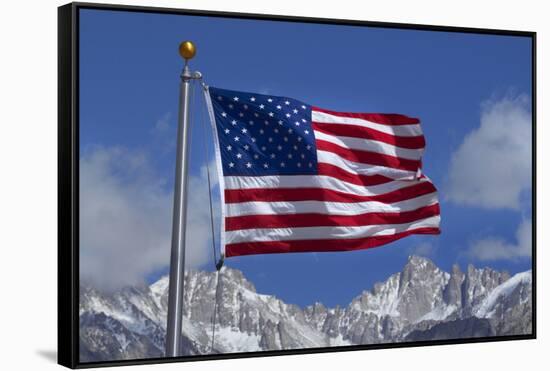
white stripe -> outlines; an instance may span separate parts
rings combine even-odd
[[[217,169],[218,181],[221,202],[222,206],[225,202],[224,190],[225,186],[224,183],[223,170],[221,158],[220,146],[215,119],[214,111],[208,87],[206,87],[203,92],[208,112],[213,133],[216,168]],[[220,249],[221,259],[225,258],[225,247],[226,243],[225,238],[225,223],[222,222],[220,228]],[[222,212],[221,221],[225,220],[225,208],[222,207],[221,214]]]
[[[425,227],[439,227],[440,221],[440,216],[438,215],[413,222],[401,224],[391,224],[360,226],[338,227],[313,227],[291,228],[279,228],[249,229],[233,231],[228,231],[226,234],[228,244],[246,242],[277,241],[300,240],[331,239],[347,239],[362,238],[376,236],[387,236],[413,229]]]
[[[341,168],[353,174],[360,175],[382,175],[395,180],[413,180],[420,176],[420,172],[404,170],[380,166],[370,165],[362,163],[359,163],[345,159],[332,152],[324,151],[317,149],[317,158],[319,163],[327,163]]]
[[[331,215],[356,215],[373,212],[386,212],[390,213],[395,212],[411,211],[426,206],[430,206],[438,202],[437,192],[410,199],[389,204],[373,201],[350,203],[318,201],[298,201],[288,202],[284,201],[270,202],[251,202],[226,204],[226,215],[229,217],[251,215],[279,215],[294,214],[311,213]]]
[[[312,110],[312,122],[335,124],[346,124],[359,126],[373,129],[385,133],[397,136],[423,136],[420,124],[402,125],[386,125],[373,122],[360,118],[341,117],[318,111]]]
[[[410,149],[398,147],[391,144],[373,140],[358,138],[339,136],[330,135],[319,131],[315,131],[315,138],[336,144],[342,147],[359,150],[373,152],[406,159],[417,160],[421,159],[423,153],[423,149]]]
[[[224,177],[226,190],[245,189],[253,189],[310,188],[320,188],[327,189],[363,196],[373,196],[383,194],[425,182],[427,178],[422,178],[415,181],[392,181],[387,183],[366,187],[346,182],[339,179],[328,176],[312,175],[290,175],[286,176],[228,176]]]

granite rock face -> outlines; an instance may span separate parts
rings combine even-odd
[[[470,265],[464,273],[455,265],[450,273],[442,271],[429,259],[411,256],[402,271],[394,274],[385,281],[360,294],[346,307],[328,308],[319,302],[304,308],[286,303],[274,296],[257,293],[255,288],[239,270],[224,268],[219,273],[196,271],[188,272],[185,277],[185,297],[183,325],[184,348],[187,355],[321,347],[344,345],[479,337],[532,333],[531,271],[527,271],[513,276],[487,268],[477,269]],[[114,293],[104,293],[83,284],[80,288],[80,356],[82,362],[163,357],[164,349],[168,286],[168,277],[164,277],[149,286],[129,287]],[[212,348],[212,320],[215,299],[217,301],[216,334]]]

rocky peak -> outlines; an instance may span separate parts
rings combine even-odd
[[[409,266],[407,265],[414,266],[424,266],[429,265],[435,267],[434,263],[429,259],[429,258],[417,255],[409,255],[405,267]]]
[[[442,272],[432,261],[426,258],[412,255],[414,256],[409,256],[408,261],[401,272],[399,289],[400,295],[410,285],[423,285],[426,281],[430,282],[435,279],[439,279],[443,276],[447,275]]]
[[[442,292],[449,279],[449,274],[440,270],[432,261],[424,257],[410,256],[407,263],[401,273],[398,292],[399,300],[398,311],[401,317],[407,318],[410,321],[414,322],[428,313],[440,304],[442,296]]]
[[[453,264],[452,268],[448,283],[444,289],[443,294],[443,298],[444,302],[448,305],[453,305],[458,308],[462,308],[462,284],[464,280],[465,275],[457,264]]]
[[[241,271],[236,269],[226,267],[222,267],[219,273],[220,275],[220,280],[225,284],[232,283],[230,284],[245,288],[249,291],[256,293],[256,289],[254,285],[248,280],[245,277]],[[212,272],[212,275],[215,276],[215,272]]]
[[[403,269],[356,297],[348,306],[328,308],[320,302],[304,308],[286,303],[274,296],[259,294],[252,283],[238,270],[225,267],[219,272],[187,271],[185,277],[185,295],[183,329],[186,354],[203,354],[213,352],[236,352],[382,343],[419,339],[449,338],[531,333],[531,271],[518,274],[510,279],[508,274],[469,266],[464,273],[456,264],[448,274],[426,258],[411,255]],[[81,358],[88,360],[126,359],[157,356],[163,354],[169,279],[166,275],[148,287],[139,286],[112,293],[105,293],[83,285],[80,292],[81,340]],[[211,324],[215,302],[217,302],[215,349],[211,349],[212,337]],[[477,331],[480,320],[486,328],[481,332]]]
[[[469,314],[477,308],[490,291],[510,278],[510,275],[506,272],[499,272],[487,267],[481,269],[477,269],[471,264],[469,264],[462,284],[461,291],[463,310]]]

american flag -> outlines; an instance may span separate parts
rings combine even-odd
[[[223,214],[222,239],[226,257],[270,253],[358,250],[379,246],[413,234],[439,234],[440,212],[436,189],[430,180],[421,171],[421,160],[425,145],[419,119],[394,114],[345,113],[318,108],[292,98],[234,91],[209,87],[207,94],[207,102],[216,138],[216,155],[220,181]]]

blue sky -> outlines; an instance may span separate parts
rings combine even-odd
[[[151,280],[166,272],[169,256],[166,222],[170,220],[175,154],[175,140],[181,61],[176,49],[182,40],[192,39],[199,49],[190,66],[202,72],[208,84],[216,87],[292,97],[323,108],[343,111],[400,113],[420,118],[427,141],[424,168],[440,191],[442,215],[441,236],[414,236],[382,247],[358,252],[249,256],[227,259],[226,265],[242,270],[261,293],[275,294],[287,302],[305,305],[318,301],[330,306],[345,305],[363,290],[399,271],[413,252],[427,256],[446,271],[456,262],[464,269],[468,263],[516,272],[531,268],[531,257],[519,252],[530,217],[530,156],[516,156],[513,150],[529,149],[530,131],[531,40],[521,37],[309,24],[91,10],[80,11],[80,118],[81,176],[85,176],[83,198],[85,212],[92,211],[84,216],[81,267],[86,277],[100,276],[126,283],[142,278]],[[193,199],[204,200],[204,137],[211,148],[211,134],[203,130],[204,104],[198,92],[194,100],[191,165]],[[211,251],[195,253],[188,261],[197,268],[212,269]],[[209,241],[209,228],[198,228],[193,241]],[[197,225],[203,225],[208,210],[194,211]],[[471,182],[474,196],[471,200],[462,197]],[[138,238],[132,230],[152,223],[143,229],[147,234]],[[112,274],[106,271],[101,259],[113,262]],[[143,215],[128,218],[119,226],[125,213]],[[468,149],[481,143],[479,154]],[[113,224],[104,222],[108,213]],[[208,250],[207,242],[199,247]],[[491,132],[502,130],[496,137]]]

